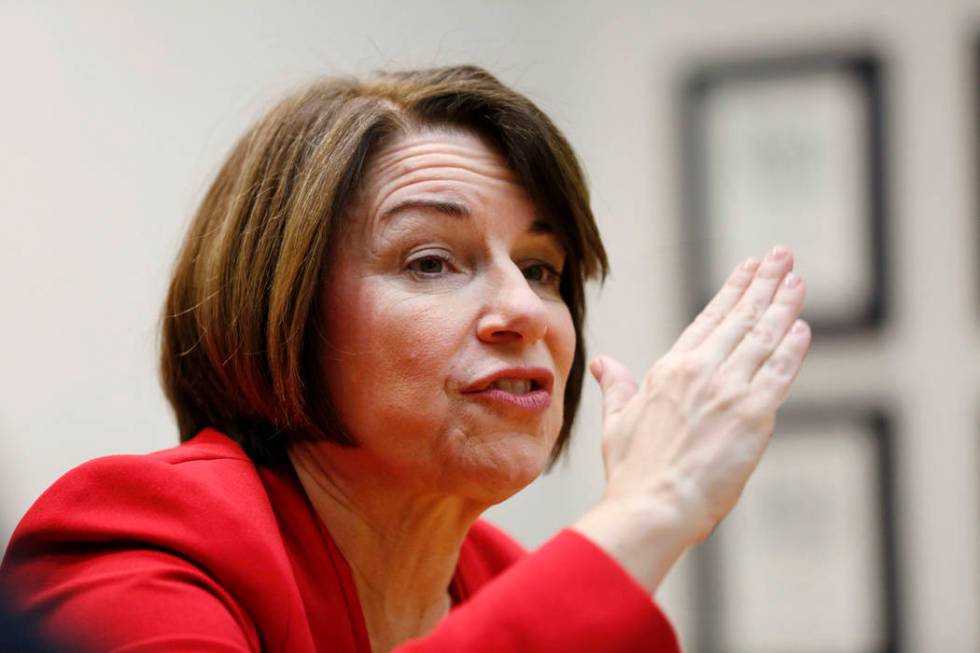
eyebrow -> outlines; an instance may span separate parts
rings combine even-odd
[[[468,207],[464,204],[446,200],[442,200],[418,198],[413,198],[404,200],[387,210],[381,216],[381,222],[385,222],[391,219],[396,214],[412,210],[434,211],[455,218],[467,218],[471,215]]]
[[[397,214],[413,210],[432,211],[454,218],[465,219],[471,216],[470,208],[463,203],[447,200],[420,198],[412,198],[401,201],[380,215],[381,223],[387,222]],[[555,229],[551,224],[543,220],[539,219],[533,222],[528,232],[535,234],[555,234]]]

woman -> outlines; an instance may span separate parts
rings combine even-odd
[[[532,555],[477,517],[533,481],[567,446],[586,368],[581,339],[585,280],[605,274],[606,262],[579,167],[564,137],[534,105],[474,66],[322,81],[276,105],[236,146],[201,205],[175,268],[162,326],[163,384],[175,411],[183,445],[157,454],[103,458],[71,471],[39,499],[14,534],[1,572],[27,610],[42,614],[53,630],[74,632],[96,650],[467,651],[675,651],[677,640],[650,597],[683,550],[706,537],[732,506],[772,432],[775,415],[809,347],[809,331],[798,317],[805,292],[786,249],[740,265],[713,301],[637,386],[622,363],[600,356],[589,367],[603,391],[606,492],[597,506]]]

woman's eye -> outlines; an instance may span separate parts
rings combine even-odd
[[[429,276],[440,275],[447,271],[448,264],[445,259],[435,256],[424,256],[409,262],[408,267],[411,271],[423,276]]]
[[[557,286],[560,280],[560,275],[554,267],[548,264],[542,263],[536,263],[528,266],[524,268],[524,276],[530,281],[544,285]]]

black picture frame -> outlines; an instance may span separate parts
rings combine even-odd
[[[738,505],[709,538],[695,550],[693,579],[696,610],[696,647],[699,653],[766,653],[819,650],[823,653],[900,653],[902,638],[899,619],[901,602],[898,559],[894,421],[886,410],[874,405],[795,405],[781,411],[768,455],[772,456],[774,448],[783,447],[783,460],[792,460],[792,447],[797,446],[799,455],[812,454],[814,443],[827,438],[827,447],[839,446],[841,451],[865,451],[864,462],[872,464],[863,498],[870,501],[878,520],[871,530],[876,536],[871,544],[854,535],[857,547],[868,546],[865,558],[875,567],[867,572],[877,580],[874,587],[865,587],[867,602],[863,611],[875,617],[863,623],[877,624],[876,632],[868,632],[867,637],[875,646],[836,647],[824,641],[816,650],[812,644],[820,628],[819,619],[806,622],[810,632],[800,632],[800,645],[787,649],[776,637],[772,646],[765,645],[769,630],[786,625],[768,623],[750,636],[757,638],[747,646],[744,637],[733,636],[726,624],[740,623],[740,615],[752,610],[752,601],[726,585],[726,566],[733,567],[732,560],[746,553],[746,547],[731,547],[734,532],[756,522],[740,519],[738,512],[747,501],[760,506],[767,490],[786,508],[792,507],[793,493],[788,497],[770,492],[777,484],[752,487],[767,461],[766,456],[747,486]],[[767,568],[778,569],[779,564],[771,564],[771,553],[781,547],[786,556],[797,556],[808,565],[820,565],[820,556],[808,558],[794,549],[778,544],[763,551],[752,551],[758,558],[743,565],[743,574]],[[810,599],[793,584],[794,578],[782,575],[768,579],[761,582],[768,586],[793,585],[793,591],[779,591],[787,603],[785,609],[798,610]],[[843,487],[825,484],[828,498]],[[850,462],[852,469],[860,465],[861,456],[854,456]],[[848,431],[860,434],[861,442],[852,441]],[[824,507],[839,501],[839,497],[826,500]],[[811,446],[802,446],[800,438],[808,438]],[[824,525],[833,526],[832,518],[824,520]],[[801,514],[821,514],[817,512],[801,510]],[[820,488],[819,484],[811,483],[809,489]],[[828,569],[812,567],[821,573]],[[828,443],[836,437],[837,445]]]
[[[811,79],[825,85],[827,81],[839,80],[841,87],[860,89],[851,95],[851,113],[860,124],[851,130],[860,136],[859,146],[842,136],[840,140],[859,150],[848,163],[859,175],[850,206],[830,213],[841,216],[836,222],[854,229],[857,241],[841,234],[837,242],[856,243],[863,261],[847,256],[845,262],[859,272],[861,287],[847,287],[845,279],[828,279],[824,309],[813,308],[813,291],[803,315],[817,336],[835,336],[880,330],[888,315],[887,256],[885,237],[887,208],[885,143],[884,68],[878,57],[869,51],[790,55],[693,65],[684,78],[680,107],[682,168],[682,233],[686,250],[684,276],[691,317],[697,314],[715,293],[734,259],[723,265],[714,251],[725,238],[717,235],[731,221],[723,215],[734,203],[718,199],[723,186],[728,196],[748,197],[735,185],[716,182],[719,161],[746,160],[735,153],[719,159],[721,146],[709,135],[727,132],[709,127],[724,123],[723,101],[734,93],[751,94],[762,88],[776,89],[792,85],[805,91]],[[831,153],[837,151],[815,127],[807,134],[804,128],[801,142],[820,145],[801,151],[816,152],[808,157],[789,158],[803,164],[827,160],[819,148]],[[841,256],[840,248],[831,245],[809,257],[810,264]],[[803,226],[800,233],[821,233],[820,219]],[[777,188],[778,184],[766,183],[765,175],[758,174],[756,188]],[[821,280],[807,276],[809,289],[820,293]],[[802,188],[813,188],[812,197],[824,197],[817,187],[802,180]],[[755,132],[764,135],[768,123],[761,117]],[[774,98],[768,106],[778,115],[782,105]],[[738,258],[764,254],[758,251],[740,251]],[[728,142],[751,143],[750,139],[732,136]],[[804,246],[813,245],[822,239],[804,238]],[[834,297],[843,297],[840,307],[833,308]],[[794,197],[790,189],[783,191],[784,198]],[[778,244],[766,235],[761,238],[770,244]],[[835,133],[824,125],[823,135]],[[776,162],[770,170],[783,170]],[[769,223],[780,215],[774,210]],[[785,109],[786,116],[800,113]],[[829,178],[815,173],[816,180]],[[828,97],[826,90],[815,97]],[[754,150],[763,151],[764,141]],[[835,170],[837,166],[826,165],[827,170]]]

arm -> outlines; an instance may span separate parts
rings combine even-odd
[[[482,589],[472,599],[455,610],[427,637],[409,642],[397,648],[397,653],[413,653],[451,651],[561,651],[565,653],[591,653],[595,651],[630,653],[640,652],[677,653],[679,649],[672,627],[644,590],[618,563],[593,543],[568,528],[534,552],[518,562]]]

